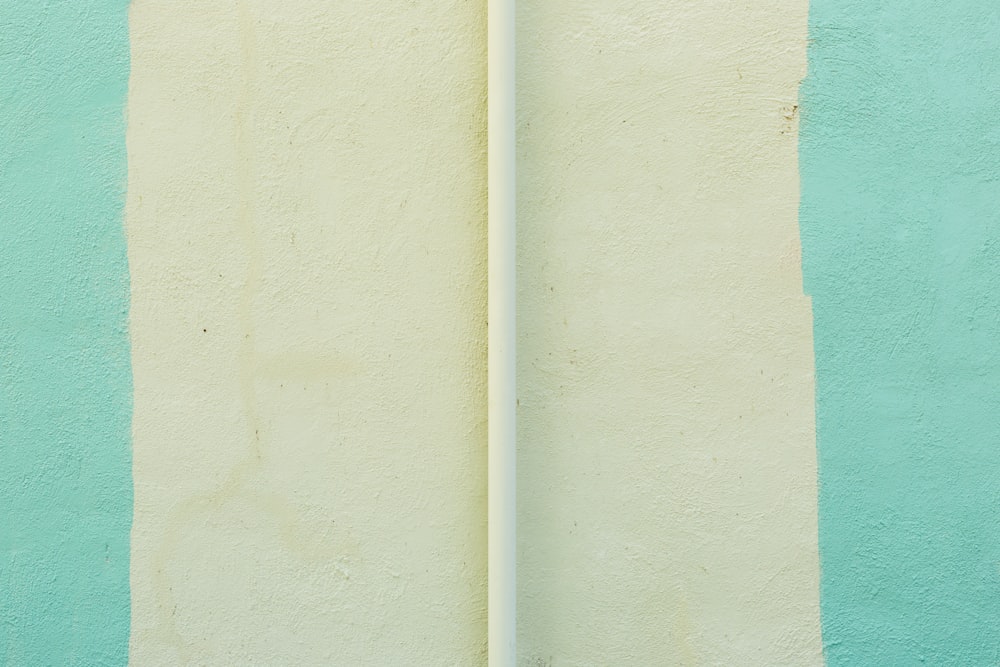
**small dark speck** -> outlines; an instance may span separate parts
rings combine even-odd
[[[207,333],[207,328],[203,328],[203,332]]]

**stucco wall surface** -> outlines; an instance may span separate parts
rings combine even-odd
[[[136,0],[131,9],[132,74],[129,95],[127,228],[132,279],[132,357],[135,379],[131,663],[137,665],[481,665],[485,647],[485,18],[481,4],[457,0],[433,3],[371,2]]]
[[[797,89],[806,72],[807,2],[708,3],[700,1],[528,0],[518,3],[519,225],[519,651],[523,665],[821,665],[817,539],[813,363],[810,304],[802,290],[798,228]]]
[[[1000,355],[1000,243],[1000,4],[968,0],[943,4],[929,0],[811,0],[809,75],[803,86],[802,199],[801,219],[806,287],[813,298],[815,319],[823,627],[829,665],[1000,665],[1000,525],[996,509],[1000,491]]]
[[[125,103],[129,71],[127,0],[76,0],[72,2],[0,2],[0,665],[112,665],[126,662],[129,630],[129,530],[132,514],[131,460],[129,426],[132,398],[127,325],[129,278],[122,218],[126,188]]]
[[[319,2],[312,0],[0,1],[0,665],[484,665],[486,656],[486,307],[485,2]],[[979,0],[748,0],[521,0],[518,4],[519,666],[1000,664],[1000,532],[994,505],[1000,496],[997,202],[1000,198],[1000,5]]]

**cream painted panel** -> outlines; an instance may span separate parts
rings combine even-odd
[[[132,663],[138,665],[469,665],[482,663],[485,647],[485,18],[481,4],[454,0],[435,3],[370,2],[135,0],[131,12],[132,74],[128,113],[129,185],[127,223],[133,295],[131,326],[135,383],[134,450],[135,518],[132,540]]]
[[[519,3],[519,399],[519,645],[523,665],[814,665],[822,663],[819,628],[813,361],[810,302],[803,296],[798,232],[797,87],[806,70],[806,2],[706,2],[702,0],[530,0]]]

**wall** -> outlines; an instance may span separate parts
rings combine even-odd
[[[941,7],[932,2],[872,3],[812,0],[810,74],[803,87],[802,216],[806,286],[814,301],[816,348],[823,618],[829,665],[886,664],[997,664],[1000,660],[1000,531],[994,508],[1000,485],[998,398],[997,252],[1000,150],[997,95],[1000,90],[1000,6],[964,1]]]
[[[485,3],[468,1],[339,3],[249,0],[48,0],[0,7],[0,665],[482,665],[486,656],[485,145]],[[519,666],[989,664],[999,662],[1000,532],[991,509],[998,494],[996,265],[1000,6],[966,0],[940,8],[932,2],[622,0],[523,0],[518,4],[519,388]]]
[[[519,4],[520,347],[519,628],[523,664],[739,665],[820,664],[813,369],[810,305],[802,290],[798,232],[797,87],[806,70],[806,3],[641,2],[596,0],[589,2],[536,2]]]
[[[129,75],[126,0],[82,0],[72,3],[45,3],[42,11],[33,3],[0,3],[0,261],[0,665],[123,664],[129,632],[129,529],[132,519],[131,450],[129,432],[132,398],[128,335],[129,277],[122,218],[126,177],[125,119],[123,111]]]
[[[137,0],[131,8],[132,68],[128,110],[129,190],[126,218],[133,289],[131,323],[135,400],[133,435],[136,518],[133,526],[131,661],[136,664],[477,664],[483,655],[485,632],[485,348],[484,111],[484,19],[478,5],[456,1],[425,8],[381,4],[228,2]]]

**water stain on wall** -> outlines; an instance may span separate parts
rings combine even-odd
[[[286,3],[138,0],[132,6],[133,68],[130,96],[129,248],[133,269],[133,357],[136,391],[132,660],[137,663],[365,664],[373,657],[423,664],[479,661],[485,636],[484,384],[482,354],[484,298],[481,139],[484,27],[475,8],[459,1],[432,8]]]

